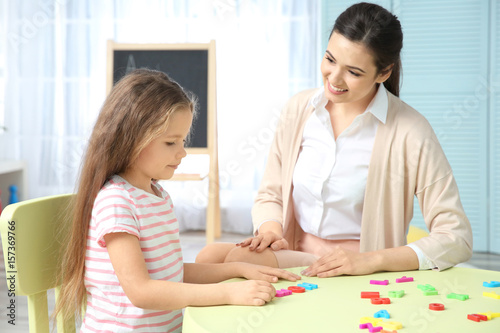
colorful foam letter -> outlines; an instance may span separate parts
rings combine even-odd
[[[500,317],[500,313],[487,312],[485,313],[479,313],[479,315],[483,315],[487,317],[488,320],[492,320],[490,319]]]
[[[399,290],[401,291],[389,291],[388,293],[390,298],[391,297],[396,298],[400,298],[404,296],[405,295],[405,291],[403,290]]]
[[[500,295],[499,295],[494,292],[483,292],[483,296],[488,297],[490,297],[496,299],[500,299]]]
[[[303,287],[307,290],[311,290],[319,288],[317,284],[313,284],[305,282],[304,282],[299,284],[296,286]]]
[[[465,294],[461,294],[451,293],[447,295],[447,298],[451,299],[455,299],[463,301],[467,300],[469,297],[469,296]]]
[[[486,321],[488,320],[487,316],[478,314],[468,314],[467,317],[470,321],[471,320],[478,322],[482,321]]]
[[[396,283],[411,282],[415,281],[414,280],[413,277],[408,277],[404,276],[401,278],[396,279]]]
[[[430,290],[437,290],[433,286],[429,284],[424,284],[426,285],[417,285],[417,288],[423,291]]]
[[[292,294],[292,291],[290,290],[285,289],[281,289],[276,291],[276,297],[282,297],[287,296]]]
[[[429,308],[430,310],[439,311],[443,311],[445,308],[443,304],[439,303],[431,303],[429,304]]]
[[[371,303],[374,304],[390,304],[391,302],[389,298],[371,298]]]
[[[369,332],[379,332],[384,328],[380,326],[375,327],[370,323],[362,323],[364,324],[360,324],[359,327],[360,329],[364,329],[368,328]]]
[[[370,284],[381,285],[388,285],[389,283],[389,281],[387,280],[370,280]]]
[[[288,287],[288,290],[290,290],[294,293],[303,293],[305,292],[305,288],[304,287],[296,286],[292,286]]]
[[[374,315],[374,318],[384,318],[389,319],[390,317],[390,316],[387,310],[381,310],[377,311]]]
[[[500,287],[500,282],[498,281],[492,281],[490,282],[483,282],[483,287],[494,288]]]
[[[379,292],[361,292],[361,298],[378,298],[380,297]]]

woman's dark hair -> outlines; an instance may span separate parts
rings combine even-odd
[[[399,96],[400,84],[400,77],[402,69],[400,54],[403,44],[403,35],[400,22],[397,17],[384,8],[378,5],[369,3],[358,3],[348,8],[338,17],[330,34],[337,32],[350,41],[363,43],[368,49],[372,51],[377,69],[379,73],[393,64],[391,76],[384,83],[385,88],[395,96]]]

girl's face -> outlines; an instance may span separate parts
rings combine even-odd
[[[391,71],[385,71],[383,73],[378,73],[372,53],[361,43],[353,42],[334,31],[329,41],[326,52],[321,64],[321,69],[326,97],[329,101],[329,106],[332,103],[352,103],[353,106],[358,105],[364,111],[376,93],[376,84],[384,82],[390,75]]]
[[[172,114],[166,129],[161,135],[149,143],[140,153],[136,161],[123,175],[125,179],[135,186],[151,192],[150,179],[170,179],[173,175],[175,170],[186,155],[186,151],[184,145],[190,129],[193,118],[191,110],[179,110]]]

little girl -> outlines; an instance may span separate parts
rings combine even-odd
[[[63,283],[55,311],[68,318],[81,311],[82,305],[87,304],[80,332],[179,332],[182,327],[182,308],[189,306],[201,306],[225,304],[262,305],[271,300],[276,291],[270,283],[282,278],[295,281],[301,277],[282,270],[243,263],[221,264],[183,264],[177,221],[170,196],[156,180],[171,178],[186,153],[184,143],[189,133],[196,103],[179,85],[160,72],[148,70],[136,70],[119,81],[113,89],[103,106],[91,136],[82,169],[73,209],[73,223],[61,273]],[[254,280],[232,283],[214,284],[233,277],[242,277]]]

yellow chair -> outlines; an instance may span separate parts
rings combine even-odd
[[[429,235],[428,232],[418,227],[413,226],[409,226],[409,229],[407,235],[407,242],[408,244],[413,242],[421,238],[425,237]]]
[[[60,288],[56,285],[57,269],[61,261],[60,250],[65,232],[69,231],[69,224],[65,216],[72,194],[65,194],[24,201],[6,206],[0,217],[0,228],[7,280],[8,289],[17,296],[24,295],[28,297],[29,333],[49,332],[49,318],[47,296],[47,290],[55,288],[56,299]],[[64,322],[61,318],[57,318],[57,332],[75,332],[75,320]]]

